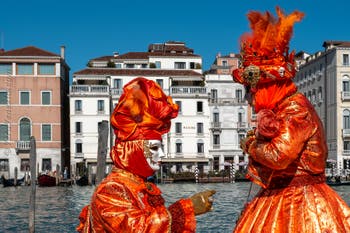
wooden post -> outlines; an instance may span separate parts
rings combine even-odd
[[[34,233],[35,231],[35,204],[36,184],[36,144],[35,139],[32,135],[30,142],[30,162],[31,182],[31,189],[29,207],[29,231],[30,233]]]
[[[104,178],[105,177],[107,149],[108,135],[108,121],[104,120],[104,121],[98,123],[98,150],[97,161],[96,180],[96,185],[98,185]]]
[[[14,169],[14,186],[17,186],[18,173],[18,169],[16,166]]]
[[[60,174],[61,174],[60,170],[60,166],[58,163],[56,166],[56,185],[59,185],[60,179]]]

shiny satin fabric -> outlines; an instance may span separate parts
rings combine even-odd
[[[196,221],[192,203],[190,199],[182,199],[176,202],[167,209],[164,205],[164,200],[161,196],[161,192],[155,184],[146,182],[142,178],[124,170],[114,168],[110,174],[101,183],[96,189],[92,197],[91,203],[83,209],[80,215],[81,224],[77,227],[78,232],[84,233],[97,232],[99,233],[104,232],[118,233],[122,232],[133,233],[156,233],[195,232]]]
[[[263,188],[257,195],[246,207],[236,225],[234,232],[250,233],[259,232],[277,233],[284,232],[309,232],[313,233],[334,232],[341,233],[350,232],[350,210],[346,203],[325,183],[324,170],[327,157],[327,148],[322,124],[312,106],[303,94],[297,93],[286,98],[273,109],[276,118],[279,122],[279,134],[272,138],[264,138],[257,134],[256,139],[250,143],[248,150],[250,157],[247,177]]]
[[[144,154],[144,140],[136,140],[132,141],[128,141],[116,143],[111,152],[110,156],[115,166],[118,168],[124,169],[145,179],[146,178],[153,175],[154,173],[153,169],[148,164]]]

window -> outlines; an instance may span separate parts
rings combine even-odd
[[[156,81],[161,88],[163,89],[163,79],[156,79]]]
[[[41,94],[41,99],[42,105],[50,105],[51,103],[51,91],[42,91]]]
[[[142,69],[147,68],[148,65],[146,64],[141,64],[141,68],[144,68]]]
[[[213,115],[213,121],[214,123],[218,123],[219,121],[219,113],[218,112],[214,112]]]
[[[346,150],[348,154],[350,151],[350,141],[343,141],[343,148],[345,152]]]
[[[242,102],[243,98],[242,91],[241,89],[237,89],[236,92],[236,97],[238,101],[238,102]]]
[[[122,80],[120,79],[115,79],[113,80],[114,88],[118,89],[122,89]]]
[[[82,122],[75,122],[75,133],[78,134],[82,133]]]
[[[0,124],[0,141],[8,141],[9,139],[9,129],[8,124]]]
[[[180,134],[182,133],[182,123],[178,122],[176,122],[175,125],[175,133]]]
[[[343,128],[346,129],[350,129],[350,111],[346,109],[346,110],[343,111]]]
[[[9,160],[7,159],[0,159],[0,170],[1,172],[5,172],[9,171]]]
[[[179,114],[181,114],[182,110],[182,102],[180,101],[176,101],[174,102],[178,105],[179,109]]]
[[[81,112],[82,110],[82,100],[75,100],[75,112]]]
[[[177,69],[186,69],[186,63],[184,62],[175,62],[174,64],[174,68]]]
[[[225,59],[224,61],[223,59],[222,64],[223,67],[227,67],[228,65],[228,63]]]
[[[0,91],[0,105],[7,105],[8,103],[8,92],[6,91]]]
[[[29,105],[30,103],[30,95],[29,91],[20,91],[20,104],[23,105]]]
[[[242,112],[238,112],[238,123],[242,123],[243,121],[243,113]]]
[[[197,145],[197,153],[199,154],[203,154],[204,152],[204,144],[203,140],[198,140]]]
[[[104,100],[98,100],[98,112],[104,112],[105,108],[104,110]]]
[[[42,171],[50,171],[52,170],[52,166],[51,159],[49,158],[45,158],[47,159],[42,159]]]
[[[245,137],[245,135],[243,134],[238,134],[238,145],[240,145],[241,139],[242,141]]]
[[[17,74],[20,75],[31,75],[35,72],[32,71],[34,70],[33,68],[33,64],[17,64]]]
[[[177,138],[175,145],[176,149],[175,147],[176,151],[177,154],[182,153],[182,141],[178,139]]]
[[[212,103],[217,103],[218,97],[218,90],[216,89],[211,89],[211,93]]]
[[[220,145],[220,135],[218,134],[213,134],[213,145]]]
[[[55,73],[55,64],[39,64],[38,67],[38,74],[43,75],[54,75]]]
[[[82,153],[83,149],[82,151],[82,145],[83,147],[82,142],[81,140],[76,140],[75,147],[75,153]]]
[[[343,54],[343,64],[344,66],[348,66],[349,64],[349,54]]]
[[[21,171],[30,171],[30,159],[21,159],[20,170]]]
[[[343,85],[343,92],[349,92],[350,90],[350,85],[348,84],[350,84],[349,80],[343,80],[342,85],[343,83],[342,87]]]
[[[115,66],[115,68],[120,69],[122,68],[122,64],[120,63],[116,63]]]
[[[126,68],[134,68],[136,66],[133,64],[126,64]]]
[[[0,74],[3,75],[11,75],[12,73],[12,64],[8,63],[4,63],[0,64]]]
[[[203,102],[202,101],[198,101],[197,104],[197,113],[203,113]]]
[[[204,130],[203,129],[203,123],[199,122],[197,124],[197,134],[203,134]]]
[[[31,131],[31,123],[29,119],[27,118],[22,118],[20,121],[20,141],[30,141]]]
[[[161,67],[161,62],[159,61],[155,61],[155,68],[160,69]]]
[[[190,69],[195,69],[195,62],[190,62]]]
[[[51,141],[51,125],[49,124],[42,124],[42,141]]]

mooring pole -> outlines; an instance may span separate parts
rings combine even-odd
[[[29,207],[29,231],[30,233],[34,233],[35,231],[35,205],[36,185],[36,144],[34,136],[33,135],[30,139],[30,159],[31,185],[31,189]]]
[[[104,179],[106,168],[105,170],[106,164],[107,149],[108,135],[108,121],[104,120],[104,121],[98,123],[98,154],[97,161],[96,180],[96,185],[97,185]]]

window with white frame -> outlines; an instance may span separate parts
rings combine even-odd
[[[0,63],[0,75],[11,75],[12,73],[12,64],[10,63]]]
[[[203,127],[203,123],[201,122],[197,122],[197,134],[203,134],[204,132]]]
[[[23,105],[29,105],[30,103],[30,92],[28,91],[20,91],[20,104]]]
[[[164,79],[156,79],[157,84],[163,89],[163,84],[164,86],[163,80]]]
[[[24,158],[22,158],[21,161],[20,167],[20,171],[30,171],[30,159]]]
[[[343,129],[350,129],[350,111],[347,109],[346,108],[343,112]]]
[[[175,104],[178,105],[179,108],[178,111],[180,115],[182,112],[182,102],[180,101],[175,101]]]
[[[43,158],[42,161],[42,171],[51,171],[52,169],[52,163],[51,158]]]
[[[51,124],[42,124],[42,141],[51,141],[52,139]]]
[[[51,103],[51,91],[42,91],[41,94],[41,101],[42,105],[50,105]]]
[[[159,61],[155,61],[155,68],[160,69],[161,67],[161,62]]]
[[[197,101],[197,113],[203,113],[203,102],[201,101]]]
[[[343,54],[343,65],[345,66],[349,66],[349,54]]]
[[[343,147],[344,153],[349,154],[350,154],[350,141],[349,140],[345,140],[344,142],[343,140]]]
[[[8,124],[0,124],[0,141],[8,141],[9,139],[9,128]]]
[[[7,105],[8,103],[8,91],[0,90],[0,105]]]
[[[98,112],[101,113],[105,111],[104,100],[98,100],[98,104],[97,102],[98,108]]]
[[[29,119],[24,117],[24,118],[21,119],[19,125],[20,123],[20,141],[30,141],[31,131],[31,123]]]
[[[83,152],[83,144],[81,140],[79,138],[77,141],[76,139],[75,146],[75,153],[80,154]]]
[[[213,145],[216,146],[220,145],[220,134],[218,133],[214,133],[213,136]]]
[[[182,141],[179,139],[177,139],[175,143],[175,152],[178,154],[182,153]]]
[[[54,75],[55,73],[55,65],[54,63],[50,64],[49,63],[47,64],[38,64],[38,74],[43,75]]]
[[[75,133],[77,134],[81,134],[82,132],[82,122],[75,122]]]
[[[199,154],[203,154],[204,152],[204,144],[203,140],[199,139],[197,142],[197,153]]]
[[[34,73],[34,68],[33,70],[34,65],[32,64],[25,64],[17,63],[17,75],[33,75]]]
[[[82,100],[75,100],[75,112],[82,112]]]
[[[182,123],[180,122],[176,122],[175,125],[175,133],[180,134],[182,133]]]
[[[184,62],[175,62],[174,64],[174,68],[177,69],[186,69],[186,63]]]
[[[113,82],[113,87],[117,89],[122,89],[123,85],[122,87],[122,79],[114,79]]]
[[[222,62],[222,66],[225,67],[229,66],[228,65],[228,64],[227,60],[223,60]]]
[[[237,89],[235,95],[236,93],[236,98],[238,102],[242,102],[243,98],[242,89]]]

